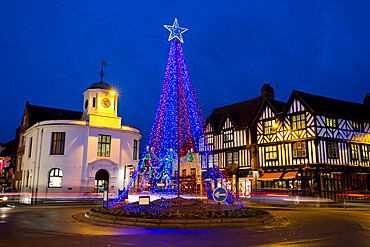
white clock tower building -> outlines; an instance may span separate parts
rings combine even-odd
[[[89,121],[90,126],[100,127],[104,127],[120,129],[121,127],[121,118],[117,116],[117,107],[118,95],[111,86],[103,81],[104,72],[102,68],[101,75],[101,81],[93,84],[84,92],[84,105],[82,119]]]
[[[111,197],[117,196],[119,191],[124,189],[128,184],[131,178],[130,171],[138,167],[139,155],[139,141],[141,137],[139,129],[131,126],[121,125],[121,118],[117,116],[117,107],[118,95],[111,86],[103,81],[105,61],[102,61],[101,81],[91,85],[83,94],[83,112],[72,112],[67,110],[45,107],[26,105],[25,114],[29,114],[27,118],[34,120],[23,134],[25,142],[24,166],[22,191],[21,202],[28,203],[56,200],[61,197],[70,197],[75,200],[79,200],[85,193],[101,193],[105,191],[111,192]]]

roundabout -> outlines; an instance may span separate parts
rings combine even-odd
[[[160,199],[153,202],[149,205],[143,206],[136,203],[124,205],[114,208],[108,208],[96,207],[85,213],[85,217],[91,220],[95,221],[125,226],[164,228],[208,228],[231,227],[240,227],[263,226],[270,224],[274,221],[274,216],[264,210],[248,207],[240,207],[240,205],[218,205],[207,200],[193,199],[175,198],[173,199]]]

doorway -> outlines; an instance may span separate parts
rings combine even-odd
[[[98,170],[95,176],[95,193],[103,193],[104,191],[108,191],[109,181],[109,174],[105,169],[102,169]]]

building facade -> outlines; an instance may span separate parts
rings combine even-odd
[[[250,100],[218,108],[214,109],[209,117],[206,119],[205,126],[206,141],[207,145],[204,145],[200,148],[202,168],[204,170],[215,165],[225,170],[229,178],[228,188],[242,196],[248,196],[255,181],[250,179],[256,176],[258,165],[258,161],[256,141],[256,129],[252,122],[260,109],[263,102],[267,100],[273,104],[279,106],[285,104],[274,99],[274,89],[268,84],[264,84],[261,90],[261,96],[255,98]],[[212,151],[205,157],[205,149]]]
[[[293,91],[289,99],[286,103],[274,100],[274,91],[268,84],[264,84],[261,96],[247,101],[215,109],[207,119],[205,125],[207,148],[213,151],[206,158],[204,146],[202,152],[202,166],[203,170],[215,164],[225,171],[229,176],[230,187],[241,196],[248,195],[252,187],[258,189],[274,189],[291,194],[307,195],[328,198],[336,200],[365,201],[369,200],[368,194],[370,177],[369,153],[370,149],[370,117],[369,94],[365,97],[364,104],[349,102],[296,91]]]
[[[23,165],[22,169],[21,202],[30,203],[51,200],[55,198],[78,198],[89,193],[100,193],[106,190],[110,193],[115,195],[127,185],[132,167],[137,167],[139,155],[139,141],[141,136],[137,128],[121,125],[121,118],[117,116],[117,106],[118,96],[111,86],[101,81],[90,86],[84,94],[83,110],[80,119],[69,119],[46,120],[37,122],[28,128],[23,134],[24,142]]]
[[[257,127],[257,140],[259,159],[260,176],[258,180],[258,187],[265,188],[286,189],[295,191],[299,194],[328,198],[340,201],[345,199],[351,201],[369,201],[368,195],[370,176],[369,150],[370,142],[370,108],[365,99],[363,104],[348,102],[301,92],[293,91],[284,108],[280,111],[267,103],[263,104],[255,122]]]

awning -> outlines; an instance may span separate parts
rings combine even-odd
[[[296,178],[296,176],[298,172],[299,171],[289,171],[291,172],[287,172],[284,176],[283,179],[292,179]]]
[[[266,173],[262,174],[263,175],[259,177],[258,180],[273,180],[280,179],[281,176],[283,172],[274,172],[270,173]]]

